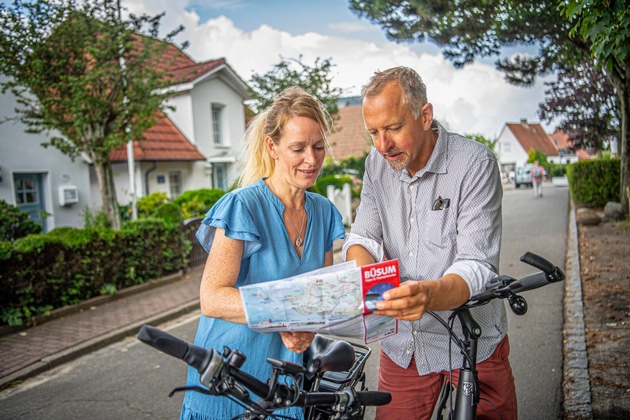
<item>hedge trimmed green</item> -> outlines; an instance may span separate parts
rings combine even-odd
[[[184,237],[179,223],[171,223],[166,220],[149,218],[125,223],[122,230],[59,228],[46,234],[30,235],[17,240],[12,244],[8,242],[0,242],[0,316],[3,324],[21,325],[33,316],[48,313],[53,309],[78,303],[96,296],[146,282],[183,269],[186,265],[185,257],[189,254],[192,245]]]
[[[601,160],[599,159],[592,159],[575,162],[567,167],[567,176],[573,201],[577,206],[596,207],[604,207],[608,201],[618,202],[620,198],[621,184],[621,163],[620,159]]]

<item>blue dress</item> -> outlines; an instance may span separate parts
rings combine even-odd
[[[283,222],[284,206],[261,179],[256,183],[225,194],[208,212],[197,233],[197,237],[206,250],[211,248],[216,227],[224,229],[227,237],[244,241],[244,250],[236,287],[285,278],[323,267],[326,252],[332,249],[334,241],[344,237],[345,233],[340,214],[330,200],[318,194],[307,192],[305,206],[308,218],[301,260],[293,247]],[[278,333],[260,333],[252,331],[246,324],[237,324],[201,315],[194,345],[222,351],[224,346],[242,351],[247,357],[242,369],[265,383],[271,372],[271,367],[265,360],[270,356],[302,365],[302,355],[287,350]],[[227,398],[210,396],[188,391],[184,400],[180,419],[230,419],[243,413],[244,409]],[[199,374],[194,368],[188,368],[187,386],[199,385]],[[303,418],[302,408],[291,408],[276,413],[287,415],[292,418]],[[252,394],[253,401],[259,399]]]

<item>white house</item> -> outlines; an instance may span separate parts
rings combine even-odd
[[[242,140],[245,130],[245,108],[243,103],[248,97],[247,85],[223,59],[197,63],[173,45],[169,45],[164,61],[173,62],[169,69],[177,82],[171,87],[175,94],[169,101],[176,109],[160,115],[157,124],[145,132],[145,140],[134,144],[135,169],[134,174],[136,196],[140,197],[156,192],[164,192],[172,199],[186,190],[205,188],[228,189],[240,175],[237,159],[243,147]],[[66,226],[81,227],[83,223],[82,213],[86,207],[93,208],[101,206],[101,199],[96,178],[89,162],[83,159],[72,161],[53,147],[44,148],[40,145],[48,138],[43,134],[28,134],[20,123],[6,122],[0,125],[0,199],[24,209],[48,231],[56,227]],[[110,154],[119,203],[126,204],[131,201],[131,186],[126,148],[122,148]],[[0,96],[0,121],[12,116],[16,105],[15,97],[8,93]]]
[[[499,159],[499,163],[503,171],[510,171],[514,170],[516,166],[525,164],[528,159],[528,154],[531,149],[544,153],[547,157],[549,161],[557,161],[560,157],[559,152],[548,135],[539,123],[528,123],[526,119],[522,119],[520,123],[506,123],[499,135],[496,145],[496,149]]]

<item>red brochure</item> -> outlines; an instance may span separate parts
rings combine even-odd
[[[389,290],[399,286],[400,282],[399,265],[398,260],[394,259],[361,267],[362,290],[363,296],[363,315],[369,314],[376,310],[376,302],[383,299],[383,293]]]

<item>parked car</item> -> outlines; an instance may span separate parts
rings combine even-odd
[[[523,166],[517,166],[515,170],[514,181],[515,188],[519,188],[522,185],[532,187],[533,185],[531,176],[530,172],[534,165],[535,164],[526,164]]]

